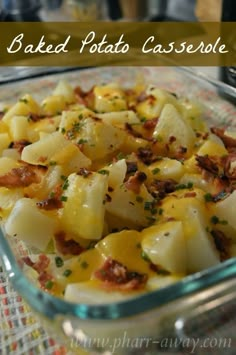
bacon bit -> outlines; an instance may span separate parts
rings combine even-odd
[[[79,104],[86,105],[86,103],[84,99],[85,94],[82,89],[78,86],[76,88],[75,86],[74,92],[76,99]]]
[[[40,178],[38,174],[36,174],[32,167],[33,166],[26,165],[28,166],[23,166],[18,168],[14,168],[9,172],[6,174],[2,176],[0,176],[0,186],[3,186],[8,188],[19,187],[26,187],[32,184],[33,183],[38,183],[40,182]]]
[[[131,96],[135,95],[135,90],[131,89],[125,89],[124,91],[126,96]]]
[[[137,155],[138,157],[144,164],[149,165],[156,160],[154,157],[154,155],[150,148],[139,148],[138,151]]]
[[[52,197],[54,198],[49,198],[36,203],[36,204],[39,209],[50,210],[58,209],[62,207],[62,202],[58,198]]]
[[[45,161],[49,158],[46,156],[41,156],[40,158],[39,156],[38,162],[41,163],[45,163]]]
[[[142,91],[137,98],[137,103],[140,103],[146,100],[148,97],[145,91]]]
[[[10,148],[16,149],[19,153],[22,153],[23,150],[26,146],[31,144],[32,143],[26,140],[22,139],[23,140],[16,141],[11,143],[9,147]]]
[[[176,137],[174,136],[170,136],[169,139],[169,144],[170,144],[176,141]]]
[[[47,117],[51,117],[47,115],[41,115],[34,113],[30,113],[28,116],[28,117],[31,121],[36,122]]]
[[[156,100],[155,96],[151,95],[149,95],[148,98],[148,102],[150,105],[154,105],[154,104]]]
[[[187,148],[182,146],[180,146],[177,152],[177,154],[182,155],[186,154],[187,152]]]
[[[44,271],[46,270],[50,263],[50,259],[45,255],[44,254],[40,254],[37,262],[34,263],[33,267],[39,274]]]
[[[139,194],[141,186],[143,183],[147,178],[146,174],[143,172],[141,172],[137,171],[132,177],[131,175],[127,181],[126,180],[125,186],[127,189],[132,191],[137,194]]]
[[[128,132],[129,133],[134,137],[139,138],[143,138],[142,134],[139,134],[141,133],[135,131],[132,126],[132,125],[126,122],[125,124],[125,128]]]
[[[236,148],[236,139],[232,137],[225,135],[225,129],[221,128],[213,127],[211,128],[211,132],[218,136],[223,142],[226,148]]]
[[[220,254],[221,261],[223,261],[229,258],[230,256],[230,249],[232,242],[232,241],[230,238],[226,237],[224,233],[222,231],[218,230],[213,230],[212,229],[211,234],[214,240],[215,245]]]
[[[31,267],[35,264],[34,263],[30,258],[29,256],[25,256],[27,257],[23,257],[22,259],[25,264]]]
[[[209,137],[209,132],[204,132],[206,133],[202,133],[202,139],[205,140]]]
[[[5,112],[4,111],[0,111],[0,120],[2,120],[3,116],[4,118]]]
[[[93,173],[85,168],[80,168],[78,172],[77,171],[77,175],[80,175],[86,178],[87,177]]]
[[[127,174],[131,174],[136,172],[138,168],[138,167],[136,162],[130,162],[126,161],[127,169]]]
[[[107,202],[111,202],[112,200],[111,196],[108,194],[106,194],[105,197],[105,201]]]
[[[50,259],[45,255],[44,254],[40,254],[38,258],[38,261],[34,262],[31,260],[29,256],[23,257],[22,259],[25,264],[31,267],[39,274],[38,279],[39,282],[42,288],[44,288],[47,282],[52,280],[52,275],[50,275],[47,271],[47,269],[50,263]]]
[[[75,87],[74,92],[78,103],[82,104],[91,108],[94,106],[94,86],[87,92],[83,91],[80,86],[76,86],[78,87]]]
[[[196,196],[196,192],[192,191],[193,192],[190,191],[186,193],[185,192],[184,197],[195,197]]]
[[[147,281],[147,274],[142,274],[135,272],[128,271],[126,266],[115,260],[108,258],[105,262],[103,266],[94,273],[95,277],[99,279],[105,283],[105,286],[108,286],[110,288],[117,288],[123,290],[133,290],[138,289],[143,287]]]
[[[199,167],[214,175],[218,175],[219,171],[219,168],[215,162],[207,156],[202,156],[196,155],[196,160],[197,162]]]
[[[235,165],[233,168],[232,165],[234,162],[236,163],[236,152],[235,153],[231,153],[222,159],[224,164],[225,175],[230,179],[235,180],[236,178],[236,164]]]
[[[143,128],[147,130],[153,130],[155,127],[157,123],[157,118],[152,118],[154,119],[150,119],[144,122],[143,124]]]
[[[175,180],[171,179],[168,179],[164,180],[154,180],[149,188],[150,193],[156,198],[158,198],[157,197],[162,199],[163,198],[167,195],[166,194],[174,192],[176,188],[177,183]]]
[[[66,255],[70,254],[71,255],[77,255],[82,254],[80,253],[84,251],[84,249],[79,243],[72,239],[66,240],[66,236],[65,232],[62,231],[55,234],[55,240],[56,248],[61,254]]]

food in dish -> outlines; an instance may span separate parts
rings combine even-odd
[[[236,169],[235,163],[236,134],[217,127],[208,128],[202,117],[202,110],[200,105],[155,86],[140,84],[126,90],[115,83],[94,86],[85,93],[80,86],[73,88],[65,81],[60,81],[50,96],[39,103],[28,93],[3,111],[0,126],[0,213],[4,230],[9,237],[16,237],[32,248],[34,252],[20,260],[27,274],[44,290],[69,301],[87,303],[114,302],[162,287],[187,275],[213,266],[235,254],[236,223],[234,218]]]

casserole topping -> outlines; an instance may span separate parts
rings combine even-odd
[[[4,112],[0,122],[0,212],[1,222],[7,235],[22,240],[34,249],[34,254],[23,258],[25,271],[32,274],[40,286],[48,292],[73,302],[108,302],[122,299],[155,289],[176,281],[188,274],[200,271],[235,255],[236,233],[235,207],[236,203],[236,134],[219,127],[208,128],[203,119],[200,105],[153,86],[138,85],[130,89],[124,89],[115,84],[96,85],[86,93],[78,86],[74,89],[62,80],[51,94],[40,103],[35,101],[31,95],[26,95]]]

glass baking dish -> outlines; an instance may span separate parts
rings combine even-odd
[[[207,320],[211,319],[211,314],[222,306],[235,309],[232,305],[236,292],[236,259],[232,258],[210,269],[188,276],[176,283],[126,301],[99,305],[74,304],[52,296],[38,288],[24,274],[18,261],[22,256],[29,255],[35,252],[30,250],[21,242],[13,238],[7,238],[0,230],[0,255],[7,275],[15,289],[36,313],[51,332],[71,350],[76,351],[83,348],[89,352],[109,354],[157,354],[160,339],[167,335],[177,337],[182,340],[193,335],[191,325],[202,313],[210,316],[204,319],[204,327],[201,323],[202,331],[207,328]],[[190,98],[201,103],[205,117],[209,123],[236,129],[236,107],[225,98],[235,101],[236,97],[236,91],[228,86],[196,74],[189,69],[177,67],[104,67],[84,70],[74,70],[70,72],[51,75],[45,75],[40,77],[2,85],[0,89],[1,102],[13,102],[22,94],[28,92],[33,93],[34,97],[39,98],[50,92],[60,78],[65,78],[72,85],[81,85],[84,89],[88,89],[94,84],[114,81],[128,87],[133,84],[137,78],[145,78],[146,82],[155,84],[170,91]],[[218,324],[214,317],[216,329]],[[189,344],[190,348],[195,344]],[[195,331],[195,336],[199,333]]]

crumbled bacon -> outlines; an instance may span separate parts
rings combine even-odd
[[[176,187],[177,183],[175,180],[171,179],[168,179],[164,180],[154,180],[150,186],[149,189],[150,193],[156,198],[157,197],[162,199],[163,198],[167,195],[166,194],[174,192]]]
[[[170,144],[176,141],[176,137],[174,136],[170,136],[169,139],[169,144]]]
[[[36,203],[37,207],[41,209],[48,210],[58,209],[62,207],[62,202],[57,197],[53,197],[51,198],[50,198],[40,201]]]
[[[32,267],[39,273],[40,273],[46,270],[50,263],[50,259],[45,255],[44,254],[40,254],[37,263],[36,261]]]
[[[134,193],[139,194],[141,186],[143,183],[147,178],[146,174],[143,172],[136,171],[136,172],[132,177],[131,175],[125,183],[125,187],[129,190],[133,191]]]
[[[155,127],[157,123],[157,118],[152,118],[154,119],[147,120],[144,122],[143,127],[144,129],[149,130],[153,130]]]
[[[142,91],[137,98],[137,102],[140,103],[146,100],[148,97],[145,91]]]
[[[4,111],[0,111],[0,120],[4,117],[5,113]]]
[[[148,165],[155,161],[156,160],[152,151],[150,148],[139,148],[138,151],[137,155],[140,160],[145,164]]]
[[[37,261],[35,262],[32,261],[29,256],[25,257],[22,258],[25,264],[33,268],[39,274],[38,278],[39,284],[40,282],[41,287],[45,287],[46,282],[50,280],[52,280],[52,275],[48,273],[47,269],[50,263],[50,259],[45,255],[44,254],[40,254]]]
[[[187,148],[182,146],[179,146],[174,156],[174,158],[182,161],[184,159],[187,152]]]
[[[79,243],[72,239],[66,239],[66,234],[62,231],[55,234],[55,242],[56,248],[58,251],[60,253],[64,255],[79,255],[82,251],[83,253],[84,249]]]
[[[48,281],[52,281],[53,278],[52,275],[45,271],[44,272],[40,272],[38,279],[39,282],[42,288],[45,288],[46,284]]]
[[[225,129],[221,128],[213,127],[211,129],[212,133],[213,133],[219,137],[223,142],[226,148],[236,148],[236,139],[232,137],[225,135]]]
[[[223,162],[224,162],[224,166],[225,174],[229,179],[235,180],[236,178],[236,152],[234,153],[230,153],[225,157],[222,158]],[[235,166],[232,165],[235,164]]]
[[[28,116],[28,117],[31,121],[36,122],[44,118],[49,117],[48,115],[41,115],[34,113],[30,113]]]
[[[99,279],[104,282],[106,286],[113,288],[118,288],[124,290],[133,290],[138,289],[144,286],[147,280],[147,274],[141,274],[136,272],[128,271],[126,266],[115,260],[108,258],[105,262],[103,266],[95,272],[95,277]]]
[[[80,175],[86,178],[87,177],[93,173],[85,168],[80,168],[78,172],[77,171],[77,175]]]
[[[198,164],[199,167],[214,175],[217,175],[219,172],[219,168],[215,161],[209,157],[207,155],[203,156],[196,155],[196,160]]]
[[[38,258],[38,261],[34,262],[31,260],[29,256],[26,256],[22,258],[25,264],[31,267],[39,273],[40,273],[46,270],[50,263],[50,259],[45,255],[44,254],[40,254]]]
[[[137,163],[136,162],[132,162],[126,161],[127,169],[127,174],[131,174],[135,173],[138,169]]]
[[[230,256],[231,239],[225,236],[225,235],[222,231],[218,230],[213,230],[212,229],[211,234],[214,240],[215,245],[220,254],[221,261],[228,259]]]
[[[85,94],[82,89],[78,86],[76,88],[75,86],[74,92],[77,102],[80,104],[86,105],[86,103],[84,99]]]
[[[184,197],[188,197],[186,198],[191,197],[195,197],[196,196],[196,192],[192,191],[190,191],[186,193],[185,192]]]
[[[22,139],[23,140],[16,141],[11,143],[9,147],[10,148],[16,149],[20,154],[26,146],[31,144],[32,143],[26,140]]]
[[[82,104],[90,108],[92,108],[94,105],[94,86],[87,92],[83,91],[78,85],[76,88],[75,86],[74,92],[78,103]]]
[[[14,168],[9,172],[2,176],[0,176],[0,186],[3,186],[8,188],[21,187],[26,187],[32,184],[33,183],[39,183],[41,179],[39,175],[35,172],[37,171],[31,166],[27,165],[26,166],[22,166],[18,168]]]

